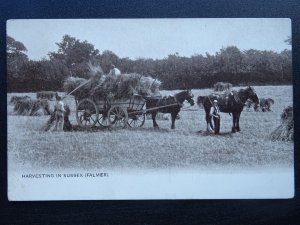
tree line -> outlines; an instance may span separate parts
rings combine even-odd
[[[89,70],[88,63],[90,62],[95,65],[100,65],[104,72],[108,73],[112,63],[124,73],[138,73],[144,75],[149,75],[162,81],[162,89],[206,88],[210,88],[217,82],[228,82],[234,85],[269,85],[292,84],[292,55],[291,50],[285,50],[279,53],[271,51],[262,51],[253,49],[242,51],[234,46],[229,46],[221,49],[214,54],[197,54],[190,57],[181,56],[177,53],[171,54],[163,59],[139,58],[138,59],[122,58],[118,57],[115,53],[109,50],[104,50],[102,53],[91,44],[86,41],[81,41],[68,35],[64,35],[61,42],[57,43],[58,49],[56,52],[49,52],[48,57],[41,60],[30,60],[26,54],[27,50],[23,43],[18,41],[7,35],[7,86],[8,92],[25,92],[47,90],[52,90],[56,91],[61,90],[65,79],[70,76],[88,78],[89,76]],[[291,45],[291,39],[287,38],[286,43]]]

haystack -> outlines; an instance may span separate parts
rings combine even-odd
[[[50,100],[54,99],[55,95],[56,97],[56,92],[50,91],[39,91],[41,92],[37,92],[36,95],[37,99],[46,99]]]
[[[285,108],[282,113],[281,116],[281,125],[276,128],[271,134],[270,136],[271,140],[276,141],[293,141],[294,139],[294,125],[293,112],[293,108],[294,107],[290,106],[286,108]]]
[[[33,100],[30,98],[22,98],[24,99],[20,99],[14,103],[14,113],[17,115],[29,116],[33,116],[50,115],[51,113],[48,101],[44,99],[42,100]]]
[[[30,99],[30,97],[28,96],[12,96],[10,100],[9,104],[14,104],[19,101],[25,99]]]
[[[232,84],[230,83],[220,82],[216,82],[218,83],[214,84],[214,91],[223,91],[230,90],[232,88]]]

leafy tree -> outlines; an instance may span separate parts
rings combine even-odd
[[[15,39],[9,36],[7,36],[6,41],[7,61],[7,66],[8,78],[12,78],[13,77],[17,78],[21,76],[23,74],[20,74],[20,69],[24,63],[28,62],[28,58],[26,54],[27,50],[23,43],[15,40]]]
[[[65,35],[60,43],[55,43],[58,47],[57,52],[50,52],[49,54],[50,60],[58,60],[65,64],[69,70],[71,75],[82,77],[88,77],[88,68],[87,63],[99,54],[99,50],[95,49],[94,46],[86,41],[81,41],[75,38],[68,35]]]

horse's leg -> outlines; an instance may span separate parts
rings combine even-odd
[[[152,113],[153,127],[155,128],[159,128],[158,123],[157,125],[156,118],[157,112],[155,111],[153,112]]]
[[[236,131],[236,125],[235,127],[236,123],[236,113],[234,112],[232,112],[233,121],[232,132],[233,133],[237,132]]]
[[[236,131],[240,132],[238,131],[240,131],[239,121],[241,113],[240,111],[238,114],[237,112],[236,121]]]
[[[178,114],[178,112],[172,112],[171,114],[171,118],[172,122],[171,129],[175,129],[175,121]]]

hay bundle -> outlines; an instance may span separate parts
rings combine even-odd
[[[13,109],[16,115],[31,116],[50,115],[51,113],[48,101],[44,99],[42,100],[33,100],[29,98],[24,98],[19,100],[14,103],[14,109]]]
[[[45,99],[41,99],[43,100],[33,100],[32,102],[32,106],[31,110],[29,114],[29,116],[35,116],[46,115],[50,115],[51,113],[49,106],[49,104],[47,100]]]
[[[78,99],[85,98],[91,96],[102,99],[112,94],[115,99],[125,98],[129,98],[134,94],[139,94],[144,97],[149,96],[154,96],[159,95],[159,89],[161,82],[156,80],[149,76],[143,76],[139,74],[135,73],[129,74],[123,74],[119,76],[107,75],[100,75],[91,77],[90,82],[78,89],[72,94]],[[87,81],[86,79],[80,78],[69,77],[64,83],[64,89],[68,94],[72,91],[77,87]]]
[[[232,84],[230,83],[220,82],[216,82],[218,83],[214,84],[214,91],[223,91],[230,90],[232,88]]]
[[[12,96],[10,100],[9,104],[14,104],[19,101],[25,99],[30,99],[30,97],[28,96]]]
[[[46,99],[51,100],[56,96],[56,92],[50,91],[39,91],[41,92],[37,92],[36,95],[37,99]]]
[[[290,106],[286,108],[285,108],[282,113],[281,116],[281,125],[276,128],[271,134],[270,136],[273,141],[279,140],[280,141],[293,141],[294,139],[294,127],[293,112],[293,108],[294,107]]]

